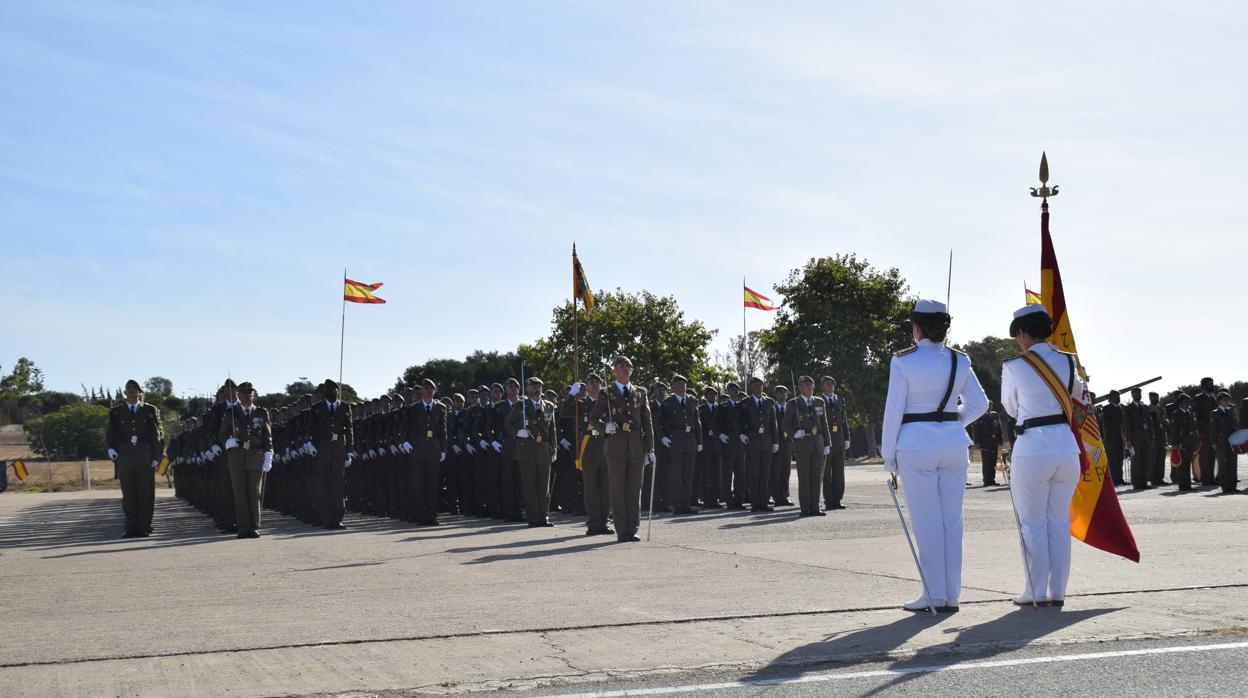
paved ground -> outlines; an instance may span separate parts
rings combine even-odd
[[[980,696],[969,687],[990,674],[1025,687],[1041,674],[1055,693],[1085,664],[1115,668],[1201,666],[1199,685],[1143,681],[1133,695],[1226,694],[1220,670],[1244,676],[1248,654],[1236,648],[929,672],[887,673],[907,668],[1134,649],[1243,642],[1248,622],[1248,497],[1160,490],[1122,495],[1145,560],[1138,566],[1076,544],[1070,598],[1064,610],[1017,610],[1005,600],[1019,589],[1021,563],[1006,489],[968,490],[964,611],[934,620],[900,612],[895,605],[916,595],[919,585],[877,465],[851,468],[846,511],[799,521],[791,508],[768,514],[734,512],[655,520],[652,543],[622,545],[581,535],[581,519],[565,519],[555,529],[527,529],[457,518],[434,530],[363,518],[350,519],[347,532],[327,532],[279,517],[267,519],[264,539],[239,541],[216,533],[203,516],[165,495],[158,500],[156,535],[146,540],[118,540],[120,508],[115,492],[0,495],[0,686],[4,695],[263,696],[297,694],[441,693],[507,688],[560,693],[638,688],[650,691],[752,678],[818,677],[820,672],[887,672],[876,676],[775,685],[713,688],[711,692],[889,692],[936,686]]]

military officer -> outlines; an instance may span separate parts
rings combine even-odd
[[[636,542],[641,540],[636,534],[640,524],[640,505],[643,467],[654,465],[655,460],[652,418],[645,390],[630,384],[633,364],[627,356],[618,356],[613,363],[614,382],[602,390],[590,418],[605,435],[604,452],[607,463],[612,505],[615,520],[617,539],[621,542]]]
[[[355,458],[353,421],[350,406],[339,399],[339,385],[332,380],[326,379],[321,386],[324,399],[312,405],[309,416],[310,426],[309,453],[315,460],[315,483],[320,523],[326,529],[343,529],[345,472]]]
[[[667,499],[676,515],[688,515],[696,513],[692,506],[694,495],[694,478],[696,458],[703,449],[703,433],[699,418],[699,407],[692,395],[687,394],[688,379],[678,374],[672,377],[673,394],[665,398],[661,406],[658,422],[662,445],[667,454],[668,482],[667,486],[668,494]]]
[[[838,383],[830,376],[823,376],[821,380],[822,397],[826,406],[831,431],[828,440],[829,453],[825,461],[823,490],[825,510],[845,509],[841,503],[845,490],[845,462],[846,452],[849,448],[849,434],[847,408],[842,398],[835,391]]]
[[[882,433],[881,449],[887,471],[901,476],[926,583],[925,593],[902,607],[918,612],[932,605],[949,612],[958,609],[961,587],[963,508],[970,440],[966,429],[988,409],[988,401],[966,355],[945,346],[950,319],[943,302],[919,300],[912,314],[912,332],[916,345],[893,356]],[[843,447],[844,429],[833,433],[833,439]]]
[[[1107,397],[1107,401],[1102,407],[1100,416],[1101,420],[1101,431],[1108,461],[1108,468],[1115,485],[1122,485],[1124,481],[1123,472],[1124,450],[1124,419],[1120,393],[1116,390],[1111,390]]]
[[[255,389],[249,381],[238,385],[238,402],[223,421],[216,439],[224,444],[237,522],[237,538],[259,538],[262,477],[272,468],[274,454],[270,419],[268,409],[254,405]]]
[[[505,398],[495,404],[496,440],[493,445],[498,456],[498,469],[500,514],[504,521],[517,523],[526,521],[520,512],[519,475],[515,459],[515,451],[516,439],[513,433],[509,433],[505,428],[507,417],[519,400],[520,383],[514,378],[508,378],[505,385]]]
[[[1171,468],[1171,481],[1178,486],[1179,491],[1193,491],[1191,473],[1192,462],[1199,442],[1199,428],[1197,419],[1192,410],[1192,397],[1184,393],[1180,393],[1177,400],[1177,408],[1171,416],[1170,435],[1170,443],[1180,451],[1180,464]]]
[[[772,388],[772,396],[776,405],[777,425],[780,430],[779,441],[779,450],[772,456],[770,482],[768,488],[775,506],[793,506],[789,499],[792,464],[792,445],[791,433],[785,424],[788,407],[788,387],[782,385]]]
[[[983,487],[996,486],[995,476],[999,449],[1004,441],[999,414],[991,408],[993,403],[989,402],[989,410],[972,425],[972,437],[975,444],[980,450]]]
[[[1134,490],[1149,489],[1148,480],[1149,461],[1152,456],[1153,446],[1152,422],[1149,407],[1142,402],[1142,390],[1138,387],[1131,390],[1132,401],[1125,407],[1123,414],[1123,433],[1126,447],[1131,450],[1130,471],[1130,482]]]
[[[701,486],[700,494],[702,499],[702,507],[710,509],[718,509],[723,507],[720,503],[721,493],[721,462],[722,444],[720,440],[718,406],[719,393],[715,387],[708,385],[703,390],[703,400],[699,407],[699,420],[702,432],[701,441],[703,448],[697,461],[695,479]]]
[[[1218,408],[1211,414],[1213,440],[1218,461],[1219,483],[1224,494],[1238,492],[1237,457],[1229,442],[1229,438],[1237,429],[1237,421],[1232,402],[1232,397],[1229,392],[1223,391],[1218,394]]]
[[[143,403],[143,390],[136,380],[130,379],[125,384],[125,402],[110,409],[106,433],[106,445],[109,457],[115,464],[121,486],[124,521],[124,538],[148,537],[152,531],[155,486],[153,474],[164,454],[164,437],[158,410],[153,406]]]
[[[1192,405],[1196,419],[1199,433],[1198,452],[1195,457],[1199,463],[1200,485],[1205,486],[1212,486],[1217,483],[1215,459],[1215,453],[1212,422],[1213,414],[1217,409],[1218,403],[1213,378],[1205,377],[1200,382],[1201,392],[1197,394],[1193,400]]]
[[[426,378],[421,381],[421,400],[409,407],[406,425],[406,439],[402,445],[402,450],[413,457],[412,488],[409,493],[413,501],[415,522],[422,525],[438,525],[438,503],[440,488],[440,466],[446,458],[447,448],[447,418],[445,405],[435,399],[437,387],[431,379]]]
[[[786,411],[784,429],[789,434],[797,469],[800,517],[825,516],[819,509],[819,503],[825,458],[831,452],[825,440],[830,434],[826,404],[822,398],[814,396],[814,379],[809,376],[801,376],[798,381],[798,396],[790,401]]]
[[[1166,484],[1164,475],[1169,449],[1168,435],[1169,431],[1169,418],[1166,410],[1160,402],[1160,395],[1155,392],[1149,392],[1149,413],[1151,430],[1153,437],[1153,441],[1148,463],[1148,482],[1154,487]]]
[[[515,403],[505,421],[505,429],[514,442],[514,452],[527,524],[530,528],[553,526],[548,520],[550,500],[550,471],[554,460],[557,434],[555,405],[542,397],[543,381],[537,377],[529,377],[526,381],[526,398]]]
[[[730,381],[725,387],[726,398],[722,399],[718,408],[719,441],[721,442],[721,458],[720,495],[725,501],[726,508],[732,510],[743,510],[745,501],[748,495],[748,485],[745,476],[744,445],[741,439],[742,431],[738,406],[741,395],[739,384]]]
[[[580,455],[585,513],[588,518],[586,535],[610,535],[616,533],[606,525],[611,509],[611,496],[610,483],[605,453],[605,435],[597,422],[589,420],[603,391],[603,380],[596,373],[589,373],[584,383],[576,382],[570,387],[568,396],[561,406],[561,413],[566,417],[580,420],[581,443],[574,445]]]
[[[756,376],[750,378],[747,383],[748,396],[739,403],[738,414],[741,431],[739,438],[745,450],[745,472],[751,511],[758,512],[775,511],[769,504],[770,461],[779,450],[779,433],[774,400],[763,394],[763,380]]]
[[[668,459],[668,449],[660,442],[655,444],[656,464],[644,472],[642,511],[648,513],[650,505],[649,495],[653,494],[652,498],[657,512],[670,512],[671,508],[666,501],[666,483],[669,478],[667,469]],[[667,393],[667,386],[660,380],[656,380],[651,387],[650,404],[650,409],[652,416],[655,420],[659,419],[662,411],[663,403]],[[657,485],[657,489],[652,493],[652,488]],[[658,429],[656,425],[656,439],[658,435]]]

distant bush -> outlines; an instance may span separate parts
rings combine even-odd
[[[102,457],[105,450],[105,434],[108,417],[108,408],[79,403],[64,406],[53,413],[29,420],[24,424],[33,451],[42,455],[49,456],[53,454],[82,458],[87,456]]]

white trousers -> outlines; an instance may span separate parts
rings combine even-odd
[[[1080,473],[1079,455],[1075,454],[1047,454],[1013,457],[1010,472],[1011,495],[1020,521],[1025,552],[1024,558],[1027,569],[1026,594],[1038,600],[1063,599],[1066,593],[1071,557],[1070,508]]]
[[[963,505],[969,458],[967,446],[955,444],[919,450],[898,450],[897,457],[899,473],[924,576],[932,601],[956,602],[960,597],[963,547]]]

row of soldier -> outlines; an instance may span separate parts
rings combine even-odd
[[[696,507],[763,510],[790,505],[792,469],[796,462],[801,516],[818,516],[821,493],[825,509],[842,509],[848,426],[845,406],[831,377],[822,378],[817,396],[813,379],[802,377],[796,398],[782,385],[765,394],[761,379],[750,379],[745,392],[730,382],[722,393],[708,385],[697,400],[684,376],[674,376],[670,387],[656,381],[650,394],[631,383],[632,361],[618,357],[610,384],[593,374],[566,389],[562,399],[536,378],[527,379],[523,399],[517,379],[440,398],[432,381],[352,407],[339,402],[337,385],[329,380],[290,406],[269,411],[251,405],[254,389],[226,382],[213,408],[170,442],[177,495],[213,517],[221,528],[247,538],[258,536],[258,504],[321,526],[341,529],[344,508],[424,525],[437,525],[439,513],[452,513],[546,526],[553,493],[555,510],[588,516],[587,535],[615,534],[622,541],[637,539],[640,512],[650,508],[685,516]],[[229,464],[234,451],[264,453],[251,470]]]

